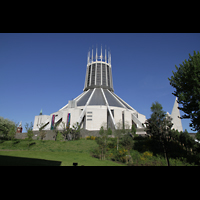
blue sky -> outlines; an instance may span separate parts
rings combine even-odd
[[[153,102],[157,101],[162,104],[164,111],[171,113],[175,99],[172,93],[175,90],[169,85],[168,77],[172,77],[172,70],[176,72],[175,65],[179,66],[184,60],[189,58],[189,52],[192,56],[194,51],[200,51],[200,33],[0,33],[0,89],[1,93],[0,104],[0,116],[18,122],[22,121],[23,129],[25,133],[25,123],[34,122],[34,118],[42,109],[44,114],[48,115],[59,110],[71,100],[83,92],[87,61],[87,54],[90,47],[98,45],[99,50],[102,43],[103,51],[106,45],[111,50],[112,62],[113,83],[115,93],[129,104],[140,113],[145,115],[148,119],[151,113],[150,108]],[[191,132],[189,125],[190,120],[182,119],[183,128]]]

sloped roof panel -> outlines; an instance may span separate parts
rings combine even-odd
[[[104,93],[108,102],[109,106],[124,107],[117,101],[116,97],[115,97],[108,92],[107,89],[103,89],[104,91]]]
[[[77,102],[77,106],[85,106],[93,90],[92,88],[91,90],[86,93],[85,91],[86,94],[81,97]]]
[[[96,88],[96,89],[89,104],[90,105],[106,105],[103,95],[100,88]]]

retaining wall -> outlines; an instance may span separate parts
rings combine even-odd
[[[81,129],[80,132],[82,138],[84,138],[88,136],[98,136],[96,137],[100,136],[99,134],[99,130],[95,131],[90,131],[83,129]],[[43,139],[46,140],[55,140],[56,136],[56,135],[55,131],[51,130],[45,130],[46,134],[45,138]],[[15,138],[19,139],[23,139],[27,138],[27,133],[16,133],[16,137]],[[33,131],[34,136],[32,137],[34,141],[35,140],[39,138],[40,140],[40,135],[39,131]],[[136,134],[143,135],[141,136],[145,135],[145,134],[144,130],[137,130]]]

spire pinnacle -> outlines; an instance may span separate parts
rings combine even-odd
[[[102,44],[101,46],[101,54],[100,56],[101,62],[103,58],[102,53]]]
[[[106,51],[106,45],[105,47],[105,62],[107,62],[107,58]]]
[[[98,52],[97,45],[96,48],[96,62],[98,58],[98,55],[97,50]]]

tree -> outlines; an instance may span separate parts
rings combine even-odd
[[[33,129],[32,131],[33,125],[31,121],[30,126],[27,122],[25,125],[25,128],[27,132],[28,142],[29,140],[28,147],[30,147],[30,143],[34,134],[33,133]]]
[[[130,135],[126,134],[122,137],[122,139],[120,143],[123,144],[121,145],[125,147],[124,148],[128,150],[128,155],[130,155],[130,150],[132,149],[134,142]]]
[[[200,141],[200,131],[196,133],[195,138]]]
[[[120,120],[117,124],[116,122],[116,129],[114,130],[114,134],[117,139],[117,149],[118,151],[119,141],[120,136],[121,138],[123,126],[121,121]]]
[[[17,128],[17,123],[16,125],[11,127],[9,131],[7,137],[8,135],[8,139],[9,137],[12,141],[15,137]]]
[[[163,148],[164,155],[168,166],[170,165],[167,153],[166,143],[167,141],[167,137],[173,125],[171,121],[172,121],[172,118],[163,111],[162,105],[157,102],[155,102],[154,104],[153,102],[151,109],[152,113],[150,118],[148,119],[147,120],[145,124],[146,124],[146,130],[147,134],[151,135],[153,139],[158,140],[162,146]]]
[[[167,79],[170,81],[170,85],[175,88],[174,94],[173,92],[172,94],[177,97],[178,97],[178,101],[179,105],[182,104],[182,105],[183,106],[178,108],[183,111],[185,114],[180,118],[190,118],[191,120],[190,127],[192,127],[194,131],[200,131],[200,54],[198,50],[197,54],[194,50],[194,54],[192,57],[189,53],[189,59],[181,63],[183,64],[179,64],[179,68],[175,65],[177,72],[172,71],[173,75],[170,80],[170,78]]]
[[[0,136],[4,137],[2,138],[7,138],[10,131],[11,134],[12,130],[13,129],[15,128],[12,128],[16,126],[16,124],[14,122],[8,119],[4,119],[3,117],[0,117]]]
[[[67,136],[70,132],[69,127],[68,128],[67,123],[63,122],[61,122],[61,126],[62,128],[61,132],[64,138],[65,141],[67,137]],[[57,130],[57,126],[55,130],[56,134],[55,140],[57,140],[58,133],[61,133]]]
[[[73,135],[73,139],[76,140],[80,139],[80,133],[81,127],[79,123],[77,122],[72,125],[72,128],[73,132],[72,130]]]

